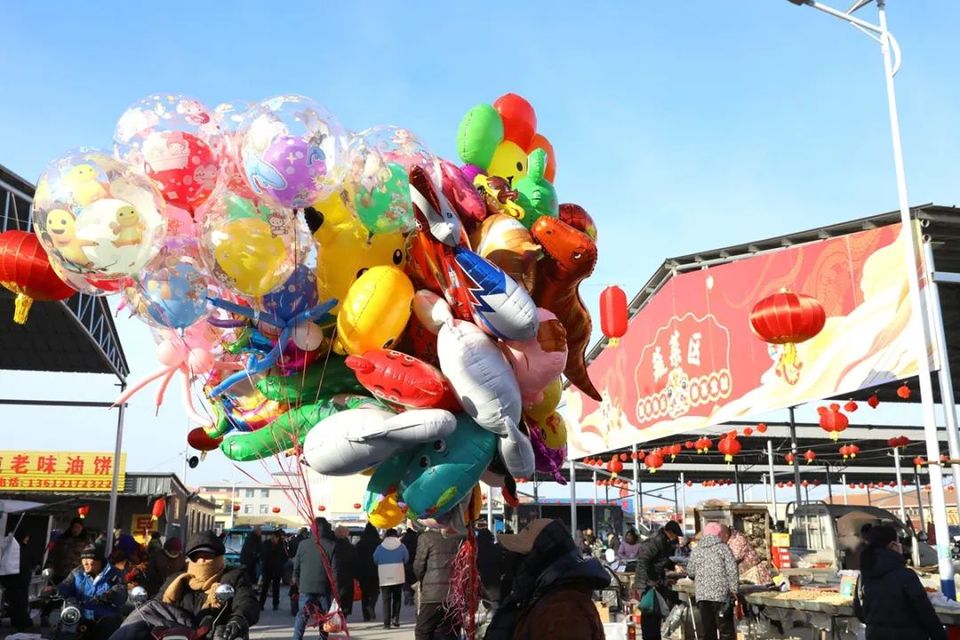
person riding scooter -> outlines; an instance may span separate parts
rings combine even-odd
[[[118,630],[112,636],[111,640],[151,640],[151,629],[181,626],[195,629],[216,624],[209,634],[215,640],[235,640],[248,637],[249,630],[259,619],[260,607],[252,586],[242,569],[225,570],[224,544],[211,530],[199,534],[187,549],[187,569],[168,578],[155,597],[129,615]],[[217,588],[223,585],[231,585],[235,594],[229,602],[221,603],[216,596]]]
[[[55,589],[58,594],[65,599],[75,600],[84,618],[92,623],[91,637],[95,640],[106,640],[118,627],[122,620],[121,608],[127,599],[127,588],[120,573],[112,566],[104,561],[104,547],[90,544],[81,551],[81,565],[73,570]]]

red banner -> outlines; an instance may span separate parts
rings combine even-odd
[[[570,456],[574,459],[670,435],[689,432],[915,375],[919,369],[909,343],[917,334],[912,318],[898,224],[745,258],[719,266],[674,275],[631,320],[628,331],[617,347],[607,347],[589,367],[590,376],[604,398],[599,404],[570,387],[565,394]],[[760,300],[784,289],[816,298],[826,312],[826,324],[817,336],[793,346],[768,344],[754,334],[749,320],[751,311]]]

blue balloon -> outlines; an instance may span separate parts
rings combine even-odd
[[[139,279],[141,300],[145,307],[146,317],[149,321],[168,328],[182,329],[191,326],[207,314],[207,280],[203,273],[189,258],[179,260],[174,266],[163,266],[154,270],[144,270]]]
[[[263,298],[263,309],[283,321],[287,321],[300,313],[317,305],[318,299],[316,276],[312,270],[303,265],[298,265],[283,286]]]

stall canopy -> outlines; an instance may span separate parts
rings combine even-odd
[[[588,354],[589,373],[602,398],[598,403],[571,386],[565,393],[570,458],[583,461],[624,453],[626,473],[630,473],[632,445],[644,450],[678,444],[683,452],[644,480],[675,481],[682,472],[689,479],[730,478],[736,470],[744,482],[757,482],[767,471],[766,441],[772,441],[777,465],[774,473],[786,480],[792,472],[782,456],[789,448],[789,431],[786,422],[766,424],[766,433],[757,432],[756,416],[815,401],[826,409],[835,401],[850,423],[837,443],[818,424],[798,425],[799,452],[814,451],[817,458],[803,468],[804,477],[825,479],[828,467],[834,484],[841,474],[871,480],[892,480],[893,464],[888,439],[904,435],[911,443],[901,450],[905,474],[910,477],[914,457],[924,455],[920,425],[871,426],[871,396],[882,402],[917,402],[917,364],[908,345],[918,337],[907,292],[897,211],[794,234],[666,260],[630,304],[629,330],[616,347],[601,339]],[[948,356],[955,382],[960,365],[960,289],[953,274],[960,271],[960,217],[956,208],[930,204],[911,209],[929,248],[926,267],[938,283]],[[791,344],[769,344],[751,328],[751,312],[767,297],[784,290],[810,297],[823,309],[826,321],[822,329]],[[717,435],[737,428],[742,449],[728,465],[717,452]],[[685,446],[686,442],[715,433],[709,455],[699,455]],[[862,453],[844,460],[838,448],[855,443]],[[591,468],[581,466],[577,479],[590,480]],[[858,405],[852,412],[843,406],[852,400]],[[754,433],[744,438],[745,427]]]
[[[28,322],[24,326],[13,323],[14,295],[0,286],[0,370],[95,373],[116,375],[122,382],[130,372],[106,298],[77,294],[64,302],[36,302],[31,310]],[[32,231],[30,215],[34,186],[0,164],[0,201],[2,208],[0,232],[14,229]]]

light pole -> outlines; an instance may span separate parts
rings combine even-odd
[[[878,24],[872,24],[851,14],[869,4],[872,0],[857,0],[847,12],[839,11],[814,0],[787,0],[796,5],[805,5],[850,23],[880,44],[884,66],[890,128],[902,229],[901,240],[912,311],[911,317],[912,327],[920,329],[912,341],[914,356],[917,360],[922,412],[928,461],[938,461],[940,456],[930,366],[927,349],[928,341],[926,324],[923,320],[924,310],[917,265],[917,239],[909,208],[894,81],[894,77],[900,66],[901,59],[899,46],[888,29],[884,0],[875,0],[878,12]],[[941,591],[949,598],[957,599],[946,514],[946,506],[942,480],[942,468],[933,462],[928,466],[931,488],[931,503],[936,534]]]

